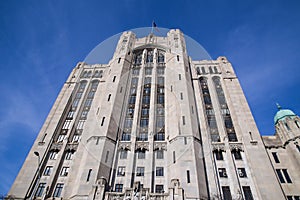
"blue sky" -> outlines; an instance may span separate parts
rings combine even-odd
[[[135,28],[150,26],[153,18],[158,26],[169,28],[179,28],[185,33],[200,43],[214,59],[222,55],[226,56],[232,63],[237,73],[251,108],[259,129],[263,135],[274,134],[273,119],[276,109],[275,102],[279,102],[284,108],[290,108],[296,113],[300,114],[300,106],[299,101],[300,59],[300,2],[295,0],[290,1],[278,0],[267,1],[253,0],[204,1],[198,0],[173,1],[137,0],[83,1],[70,0],[32,1],[2,0],[0,4],[0,53],[1,63],[0,72],[1,76],[0,83],[1,94],[0,115],[0,159],[2,163],[0,167],[0,196],[7,193],[62,86],[68,75],[77,62],[82,61],[93,48],[107,38],[122,31]]]

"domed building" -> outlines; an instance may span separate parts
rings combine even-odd
[[[288,109],[284,109],[277,103],[278,110],[274,117],[275,133],[273,136],[262,136],[265,146],[269,156],[270,160],[277,175],[278,180],[281,184],[281,188],[285,193],[288,200],[294,200],[300,199],[299,195],[300,187],[300,175],[299,171],[300,161],[300,118],[292,110]]]

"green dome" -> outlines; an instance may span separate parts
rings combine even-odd
[[[279,109],[274,118],[274,122],[276,125],[278,121],[287,118],[285,117],[296,116],[296,114],[292,111],[288,109],[282,109],[281,106],[280,107],[277,103],[278,110]]]

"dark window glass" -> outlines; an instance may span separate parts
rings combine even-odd
[[[164,176],[164,168],[162,167],[156,167],[156,176]]]
[[[60,197],[61,195],[61,194],[64,184],[60,183],[59,182],[56,186],[55,191],[54,189],[53,197]]]
[[[148,133],[142,133],[144,132],[140,133],[137,137],[137,141],[148,141]]]
[[[156,185],[155,188],[155,192],[158,193],[164,193],[164,186],[162,185]]]
[[[214,152],[216,160],[223,160],[223,155],[222,151],[215,150]]]
[[[276,169],[276,172],[281,183],[285,183],[285,181],[282,174],[280,169]]]
[[[46,186],[46,183],[40,183],[35,194],[36,197],[42,197],[44,191]]]
[[[251,186],[243,186],[242,189],[243,187],[244,197],[245,195],[245,200],[254,200],[250,187]]]
[[[125,176],[125,166],[120,166],[119,168],[118,166],[117,175],[118,176]]]
[[[139,159],[145,159],[145,154],[146,154],[145,150],[139,150],[138,152],[137,150],[138,158]]]
[[[287,169],[282,169],[284,175],[287,182],[288,183],[292,183],[292,181],[287,171]]]
[[[191,171],[187,170],[187,183],[190,183],[190,172]]]
[[[143,127],[148,127],[149,119],[147,118],[142,118],[140,122],[140,126]]]
[[[219,168],[218,171],[220,177],[228,178],[226,177],[228,177],[226,171],[226,169],[224,168]]]
[[[165,139],[165,133],[163,132],[159,132],[154,135],[154,140],[157,141],[164,141]]]
[[[245,169],[246,168],[238,168],[238,174],[240,178],[244,178],[248,176],[247,175]]]
[[[115,187],[115,192],[122,192],[123,186],[123,184],[116,184]]]
[[[130,133],[125,133],[125,132],[122,134],[121,141],[130,141],[131,140],[131,136]]]
[[[164,157],[164,150],[157,150],[156,153],[156,158],[159,159],[163,159]]]
[[[144,176],[144,167],[137,167],[136,177],[137,176]]]
[[[276,152],[272,152],[273,157],[275,161],[275,163],[280,163],[279,159]]]
[[[222,186],[223,198],[225,200],[232,200],[232,196],[231,195],[229,186]]]
[[[235,159],[237,160],[241,160],[242,158],[240,150],[238,150],[234,149],[233,151],[232,149],[232,154],[233,154]]]
[[[120,151],[120,159],[127,159],[127,150],[123,150],[125,149],[121,150]]]

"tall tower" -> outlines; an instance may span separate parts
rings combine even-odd
[[[106,64],[92,64],[80,63],[74,68],[62,89],[9,193],[17,198],[58,199],[177,199],[280,199],[285,198],[271,164],[240,85],[231,65],[225,57],[220,57],[216,60],[204,60],[194,61],[188,55],[184,35],[179,29],[168,31],[167,36],[159,37],[152,34],[139,38],[131,31],[124,32],[119,39],[112,59]],[[39,165],[36,164],[37,155],[39,159]]]

